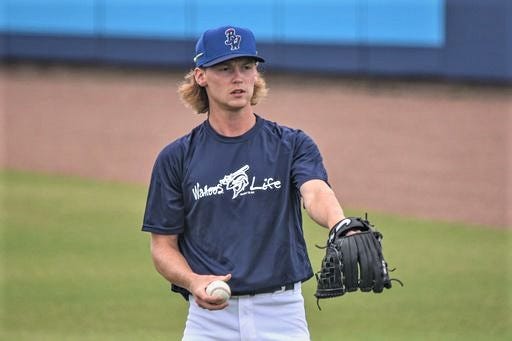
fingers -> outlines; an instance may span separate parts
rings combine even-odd
[[[370,291],[374,286],[375,275],[374,271],[376,263],[378,263],[378,259],[376,257],[375,251],[368,242],[368,236],[374,237],[367,232],[356,237],[356,241],[358,245],[359,255],[359,262],[361,269],[361,273],[359,286],[362,292],[366,292]]]
[[[228,305],[228,301],[224,301],[223,299],[216,296],[211,296],[206,293],[206,287],[212,282],[216,280],[220,280],[226,282],[230,280],[232,276],[231,274],[221,276],[207,275],[201,275],[197,277],[193,285],[191,292],[193,295],[197,304],[202,308],[210,310],[220,310],[226,308]]]
[[[221,276],[217,279],[224,281],[224,282],[228,282],[231,279],[232,275],[230,274],[228,274],[224,276]]]
[[[206,295],[208,296],[204,299],[203,299],[197,296],[194,296],[195,300],[199,307],[200,307],[204,309],[215,311],[213,310],[220,310],[224,309],[229,305],[228,301],[223,301],[223,300],[216,297]]]
[[[358,282],[359,274],[357,260],[358,260],[357,253],[357,246],[353,238],[344,238],[341,242],[340,247],[342,255],[343,266],[345,278],[345,283],[347,291],[356,291],[358,287]]]
[[[354,234],[362,232],[361,230],[357,229],[352,229],[348,231],[347,231],[345,236],[347,236],[354,235]]]

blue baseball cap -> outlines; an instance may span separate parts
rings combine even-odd
[[[203,33],[197,42],[194,60],[196,67],[209,67],[227,60],[240,57],[251,57],[262,63],[265,60],[257,55],[255,36],[249,29],[232,26],[223,26],[218,28],[208,30]]]

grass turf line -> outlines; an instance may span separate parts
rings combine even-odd
[[[179,296],[170,294],[168,284],[154,271],[149,252],[149,236],[139,231],[146,197],[146,187],[72,178],[3,171],[2,175],[2,246],[0,252],[2,263],[2,286],[0,339],[33,340],[177,340],[181,338],[187,309],[185,301]],[[470,227],[464,225],[424,221],[370,212],[370,218],[384,235],[384,253],[391,267],[398,267],[393,274],[405,282],[405,287],[396,286],[380,295],[369,293],[351,293],[339,298],[321,301],[323,311],[318,311],[314,294],[315,284],[313,279],[303,285],[308,320],[313,340],[490,340],[512,339],[511,264],[511,231]],[[305,215],[304,228],[309,252],[314,270],[318,270],[324,251],[315,248],[313,244],[325,244],[326,231],[316,226]],[[360,214],[355,210],[347,210],[349,215]]]

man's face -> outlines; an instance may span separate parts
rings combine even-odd
[[[238,111],[250,106],[250,102],[253,95],[255,82],[257,75],[257,64],[255,60],[251,58],[236,58],[204,69],[196,69],[195,74],[197,83],[206,89],[209,100],[210,111],[218,108],[223,110],[234,111]]]

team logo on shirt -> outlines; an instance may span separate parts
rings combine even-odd
[[[254,175],[250,181],[250,179],[247,173],[250,168],[249,165],[244,165],[239,169],[225,176],[214,186],[210,186],[206,185],[202,186],[198,183],[194,186],[192,190],[195,200],[199,200],[200,198],[224,194],[229,191],[232,193],[232,199],[235,199],[240,196],[251,194],[253,194],[258,191],[276,190],[281,188],[281,182],[270,177],[266,178],[261,182],[258,183]]]
[[[224,186],[228,190],[233,190],[233,199],[237,197],[241,193],[243,192],[249,183],[249,178],[246,172],[250,166],[246,165],[238,170],[228,175],[224,176],[224,178],[219,181],[219,184]]]

